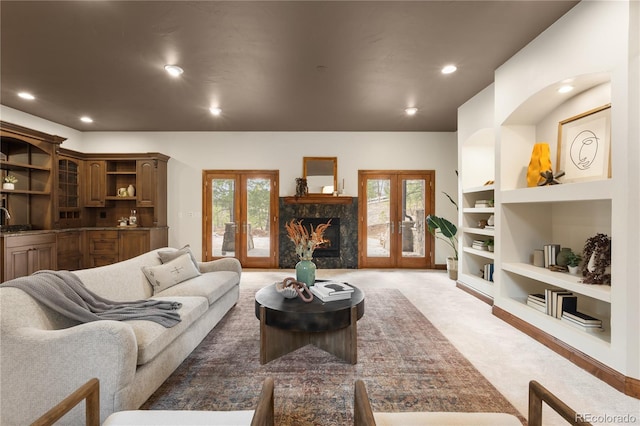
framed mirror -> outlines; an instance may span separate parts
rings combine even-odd
[[[303,157],[303,177],[307,180],[308,194],[319,194],[332,195],[334,191],[338,191],[337,182],[337,157]]]

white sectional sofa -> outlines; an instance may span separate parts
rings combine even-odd
[[[74,272],[88,289],[105,298],[116,301],[127,301],[151,298],[178,302],[182,304],[178,312],[182,321],[168,329],[155,322],[140,320],[119,321],[103,320],[79,324],[46,307],[20,289],[0,284],[0,425],[28,425],[92,377],[100,380],[101,421],[115,411],[137,409],[171,374],[238,301],[241,270],[240,262],[231,258],[202,263],[196,262],[195,276],[156,293],[143,271],[143,267],[161,277],[171,263],[162,264],[159,254],[171,257],[180,254],[177,249],[163,248],[115,264]],[[77,407],[61,420],[61,424],[84,424],[84,407]]]

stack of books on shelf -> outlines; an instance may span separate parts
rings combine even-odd
[[[478,200],[476,201],[475,202],[475,208],[486,208],[493,207],[493,204],[491,200]]]
[[[494,265],[493,263],[489,263],[484,265],[483,270],[483,277],[485,280],[493,282]]]
[[[314,285],[310,289],[314,296],[320,299],[321,301],[326,302],[349,299],[354,291],[354,288],[345,283],[334,281],[316,281]]]
[[[487,245],[486,245],[484,240],[473,240],[472,245],[472,249],[487,251],[488,249]]]
[[[546,289],[544,294],[529,294],[527,298],[526,304],[534,309],[551,316],[559,319],[573,326],[580,328],[584,331],[589,332],[600,332],[604,330],[602,327],[602,321],[598,319],[578,311],[577,308],[577,297],[570,292],[564,290],[552,289]]]
[[[556,259],[561,247],[559,244],[548,244],[543,246],[544,256],[544,268],[548,268],[553,265],[556,265]]]
[[[583,313],[575,311],[572,312],[568,311],[564,311],[561,317],[561,320],[566,322],[566,323],[579,328],[586,332],[600,332],[604,331],[602,325],[602,321],[598,319]]]

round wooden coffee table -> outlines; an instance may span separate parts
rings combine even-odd
[[[352,285],[354,291],[350,299],[328,302],[324,303],[315,296],[312,302],[307,303],[299,298],[286,299],[276,291],[274,283],[258,291],[255,296],[255,315],[260,321],[260,363],[264,364],[308,344],[312,344],[352,364],[357,364],[357,322],[364,314],[364,292]]]

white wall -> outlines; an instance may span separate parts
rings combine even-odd
[[[338,172],[340,184],[344,178],[346,195],[357,196],[357,170],[436,170],[436,214],[456,218],[455,209],[441,192],[457,194],[457,181],[454,171],[457,166],[457,139],[455,133],[411,132],[88,132],[80,133],[3,106],[2,112],[12,119],[3,120],[64,136],[73,135],[61,145],[66,148],[88,153],[135,152],[160,152],[171,157],[168,166],[168,206],[169,242],[171,246],[191,245],[199,257],[201,253],[202,229],[202,170],[211,169],[280,170],[280,196],[295,195],[295,178],[302,176],[302,157],[307,156],[338,156]],[[436,249],[436,263],[444,264],[449,253],[446,246],[437,244]]]

